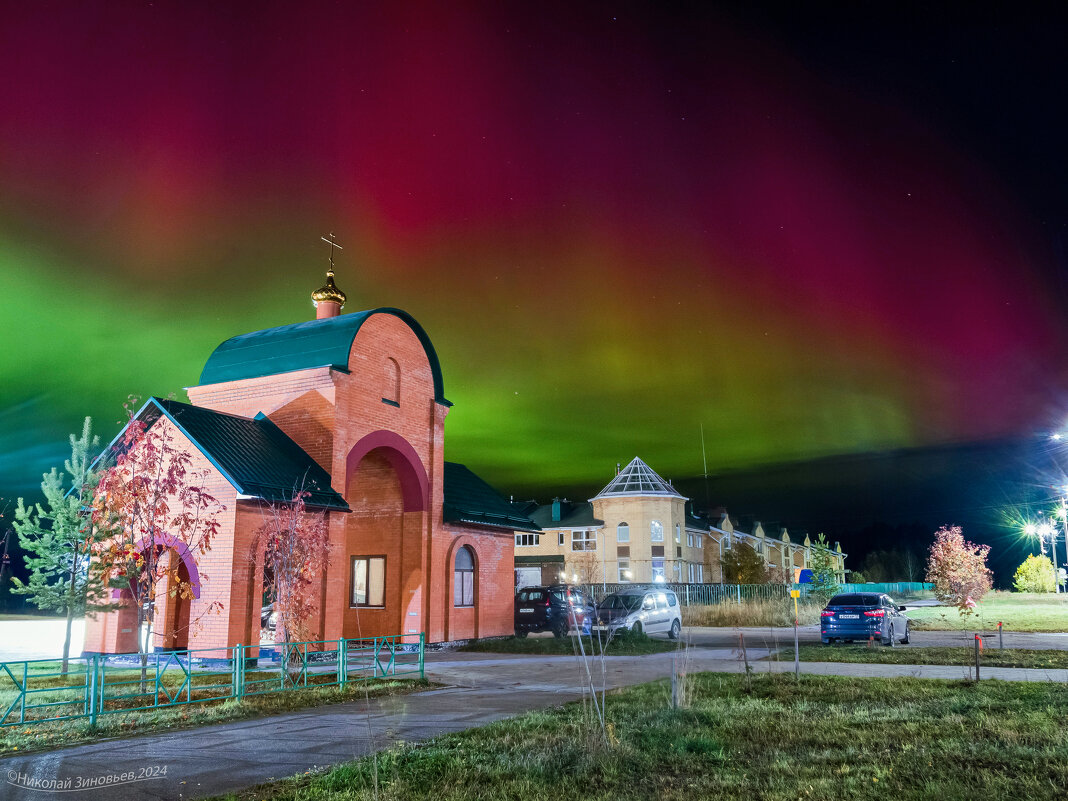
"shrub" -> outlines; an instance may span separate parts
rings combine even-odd
[[[1014,575],[1014,585],[1017,592],[1046,593],[1055,592],[1056,588],[1055,568],[1052,561],[1046,556],[1029,555],[1025,561],[1019,566]]]
[[[962,615],[971,615],[976,605],[992,587],[992,573],[985,563],[991,547],[984,545],[978,545],[964,540],[961,526],[944,526],[935,533],[935,540],[930,549],[927,576],[927,581],[934,584],[936,597],[944,603],[955,606]]]

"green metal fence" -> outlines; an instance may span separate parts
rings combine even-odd
[[[59,659],[0,662],[0,727],[87,718],[93,725],[101,715],[247,697],[314,687],[340,686],[379,678],[424,676],[424,635],[420,633],[418,643],[403,643],[403,636],[278,643],[268,646],[248,646],[149,653],[143,666],[139,654],[99,655],[70,659],[67,673],[61,672]]]
[[[684,606],[709,605],[724,603],[740,603],[750,600],[789,600],[790,589],[800,589],[802,598],[807,598],[812,586],[808,584],[773,584],[755,585],[666,583],[655,586],[673,589]],[[907,597],[934,590],[932,584],[916,582],[896,582],[898,583],[841,584],[839,592],[873,592],[884,593],[897,597]],[[590,586],[594,598],[598,601],[610,594],[637,585],[628,583],[597,583]]]

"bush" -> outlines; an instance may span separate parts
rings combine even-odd
[[[1052,561],[1046,556],[1029,555],[1025,561],[1019,566],[1014,575],[1014,586],[1017,592],[1048,593],[1056,592],[1056,585],[1055,569]]]

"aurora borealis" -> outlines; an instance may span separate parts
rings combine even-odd
[[[639,455],[666,477],[701,473],[701,426],[711,472],[827,456],[988,440],[1030,433],[1064,412],[1066,321],[1056,245],[1065,220],[1044,216],[1041,163],[1020,152],[1031,140],[989,147],[970,99],[911,93],[925,70],[936,76],[983,59],[981,31],[931,47],[926,22],[897,57],[878,50],[813,57],[820,44],[736,12],[650,5],[432,4],[227,4],[212,9],[165,3],[75,4],[7,4],[0,35],[0,288],[0,496],[29,491],[66,450],[66,437],[88,413],[110,437],[128,393],[165,395],[194,383],[214,345],[235,334],[313,317],[308,293],[320,284],[328,253],[318,237],[333,230],[343,246],[336,273],[351,311],[379,306],[403,307],[421,322],[439,350],[449,400],[447,458],[466,463],[502,490],[605,482],[615,464]],[[871,21],[856,34],[870,44],[894,38]],[[1020,88],[986,86],[993,107]],[[871,73],[859,76],[849,65],[870,58]],[[1056,130],[1064,112],[1049,111],[1048,124]]]

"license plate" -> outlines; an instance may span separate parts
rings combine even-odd
[[[520,608],[520,613],[532,613],[534,612],[534,608]]]
[[[839,617],[841,619],[859,619],[861,615],[851,614],[840,614]]]

